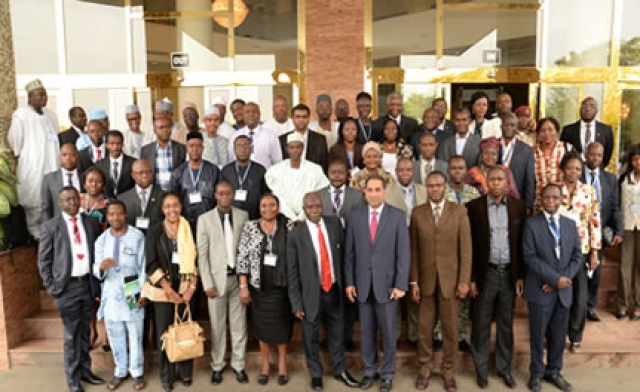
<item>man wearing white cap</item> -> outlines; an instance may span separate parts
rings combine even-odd
[[[225,121],[226,111],[226,100],[220,96],[215,96],[212,102],[212,106],[218,108],[220,112],[220,125],[218,130],[218,134],[225,137],[225,138],[230,139],[235,132],[236,131],[230,124]]]
[[[159,116],[165,116],[172,120],[172,136],[182,128],[182,125],[178,122],[173,120],[173,116],[174,104],[169,98],[165,97],[160,100],[156,102],[154,109],[154,120]]]
[[[203,159],[212,163],[220,168],[224,167],[229,162],[228,155],[228,139],[225,137],[219,134],[221,119],[219,107],[213,106],[205,110],[205,115],[204,119],[205,129],[203,133],[203,140],[204,144]]]
[[[131,156],[137,159],[140,158],[140,154],[142,146],[155,141],[155,135],[151,132],[146,132],[141,130],[141,114],[138,105],[131,104],[126,106],[125,110],[127,125],[128,123],[129,128],[123,132],[124,140],[123,152],[127,155]]]
[[[40,234],[39,226],[41,218],[41,191],[44,175],[60,168],[58,135],[59,129],[58,120],[55,113],[45,108],[47,101],[47,93],[42,83],[38,78],[26,84],[25,89],[28,94],[28,105],[17,109],[13,114],[11,123],[8,133],[8,143],[14,154],[18,159],[17,174],[17,190],[19,202],[23,207],[25,211],[28,230],[34,237],[39,238]]]
[[[303,146],[303,138],[298,132],[292,132],[287,137],[287,151],[289,158],[275,165],[268,169],[265,175],[265,180],[268,187],[280,200],[280,212],[289,218],[295,221],[301,221],[305,219],[305,214],[303,210],[303,199],[305,194],[318,190],[329,185],[329,181],[325,175],[322,168],[318,165],[302,158]]]
[[[273,132],[279,137],[285,134],[290,131],[294,130],[294,125],[292,119],[288,118],[288,104],[286,99],[283,95],[279,95],[274,98],[273,103],[273,118],[265,122],[264,125],[265,127]]]
[[[103,126],[105,130],[105,134],[110,128],[110,124],[108,116],[105,110],[101,108],[90,108],[88,115],[88,122],[95,121],[100,122]],[[88,132],[83,133],[76,141],[76,147],[79,152],[89,147],[93,144]]]
[[[276,164],[282,161],[282,152],[278,138],[275,134],[260,124],[260,107],[254,102],[249,102],[243,108],[243,115],[246,126],[233,134],[229,139],[229,162],[236,159],[235,153],[233,149],[235,138],[240,135],[244,135],[250,138],[251,146],[251,160],[259,163],[267,169]]]

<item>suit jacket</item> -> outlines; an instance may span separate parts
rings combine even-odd
[[[347,219],[347,230],[345,247],[344,272],[344,287],[355,286],[358,294],[357,300],[362,303],[366,302],[372,290],[377,303],[389,303],[391,291],[395,288],[406,291],[408,287],[409,261],[409,238],[406,223],[405,214],[400,210],[386,203],[378,219],[378,224],[374,242],[371,243],[369,225],[369,205],[364,205],[354,210]]]
[[[527,208],[532,209],[535,198],[535,160],[533,148],[521,141],[516,139],[514,149],[511,158],[510,163],[508,167],[512,174],[514,182],[521,200],[525,202]]]
[[[186,160],[186,150],[185,145],[175,141],[171,141],[172,157],[172,165],[174,169],[176,168]],[[157,142],[152,142],[142,147],[140,157],[147,160],[150,164],[152,173],[155,173],[156,157],[156,146]]]
[[[122,201],[125,205],[127,210],[126,219],[128,225],[136,227],[136,219],[142,216],[150,219],[149,226],[150,227],[162,220],[161,202],[165,192],[160,188],[156,186],[152,187],[151,195],[147,195],[147,206],[143,215],[142,212],[142,208],[139,196],[135,187],[118,195],[117,200]],[[140,229],[146,234],[147,229]]]
[[[397,182],[393,182],[387,185],[387,192],[385,201],[391,205],[401,210],[405,213],[405,217],[413,211],[408,211],[403,192]],[[427,194],[425,185],[413,183],[412,184],[414,188],[415,198],[414,203],[414,208],[422,204],[426,203],[427,199]]]
[[[60,214],[42,224],[40,228],[41,234],[38,250],[38,267],[45,288],[52,297],[57,298],[63,295],[71,277],[73,259],[71,242],[66,223],[64,217]],[[92,274],[94,259],[94,243],[102,231],[98,220],[83,214],[78,214],[84,226],[88,250],[86,261],[88,263],[92,295],[99,296],[100,284]]]
[[[444,131],[449,133],[452,137],[453,134],[455,134],[455,126],[451,120],[445,119]]]
[[[269,191],[265,178],[266,169],[259,163],[252,161],[246,178],[244,181],[242,189],[247,190],[248,192],[246,201],[241,201],[235,200],[233,204],[236,207],[248,212],[250,220],[254,220],[260,218],[259,209],[259,201],[261,196]],[[221,172],[222,178],[231,183],[236,191],[240,188],[240,182],[236,170],[234,161],[222,168]]]
[[[471,201],[466,204],[472,236],[472,268],[471,281],[475,283],[480,292],[484,289],[486,274],[489,262],[490,254],[490,222],[488,212],[488,196],[484,196]],[[521,243],[522,237],[522,230],[526,216],[526,208],[525,203],[511,196],[507,196],[507,214],[508,224],[510,260],[510,276],[513,285],[519,279],[523,279],[524,275],[524,265],[522,259]]]
[[[78,152],[78,165],[77,165],[79,170],[84,173],[89,168],[95,165],[95,164],[92,158],[93,157],[92,148],[88,147],[83,149]],[[82,183],[82,178],[81,181]]]
[[[60,214],[61,210],[58,201],[59,193],[65,184],[62,177],[62,170],[58,169],[45,175],[43,179],[41,196],[42,202],[42,217],[43,221],[47,221],[55,216]],[[84,192],[82,177],[82,173],[78,168],[78,178],[81,188],[80,193]]]
[[[294,228],[290,233],[287,240],[288,289],[291,308],[294,313],[301,310],[305,312],[305,318],[309,320],[317,320],[320,304],[321,285],[322,281],[319,269],[320,262],[315,252],[310,232],[307,223],[303,222]],[[333,216],[327,216],[323,218],[328,236],[326,245],[332,256],[334,279],[339,288],[340,292],[343,292],[342,275],[344,240],[344,230],[339,219]],[[343,295],[339,295],[340,301]]]
[[[477,135],[469,135],[469,136],[462,153],[468,168],[479,165],[479,144],[481,140]],[[447,139],[439,147],[437,153],[437,157],[443,161],[448,162],[450,157],[456,155],[456,138],[455,135]]]
[[[604,148],[604,153],[602,167],[607,167],[612,156],[614,144],[613,134],[611,126],[597,121],[595,121],[595,138],[594,140],[602,144]],[[580,121],[564,126],[559,140],[572,144],[577,151],[581,153],[585,152],[586,148],[582,144],[580,130]]]
[[[556,289],[560,277],[564,276],[573,279],[582,265],[583,259],[580,241],[574,221],[559,215],[561,239],[560,255],[559,259],[555,253],[556,241],[548,226],[545,214],[541,212],[527,219],[524,227],[522,248],[524,264],[526,268],[524,286],[524,297],[527,301],[543,305],[548,305],[556,301],[560,301],[561,305],[566,308],[571,307],[573,297],[572,286],[560,291],[556,290],[549,292],[543,292],[542,287],[546,284]]]
[[[357,142],[354,148],[353,159],[353,166],[351,166],[348,156],[346,146],[342,143],[335,143],[331,148],[329,152],[329,157],[328,159],[329,163],[337,160],[345,163],[348,169],[353,169],[351,168],[357,167],[360,169],[364,168],[362,152],[363,145],[358,143]]]
[[[197,232],[198,264],[203,287],[205,291],[211,288],[215,288],[219,297],[225,297],[227,294],[226,290],[228,257],[223,227],[218,208],[217,207],[212,210],[203,214],[198,218],[197,227]],[[237,208],[232,208],[231,219],[234,253],[233,255],[234,261],[237,257],[237,248],[244,224],[249,220],[247,212]]]
[[[402,113],[399,129],[400,129],[399,137],[403,139],[407,143],[411,143],[412,139],[414,133],[418,132],[419,128],[418,122],[414,118],[408,117]],[[381,142],[384,136],[383,129],[384,131],[384,124],[389,117],[387,113],[377,119],[372,124],[372,135],[376,135],[378,139],[377,140],[372,137],[371,141]]]
[[[414,183],[419,184],[426,186],[426,176],[423,178],[421,175],[421,158],[419,154],[417,159],[414,163],[414,180],[413,178]],[[440,171],[444,174],[447,181],[448,181],[448,166],[447,162],[441,160],[436,158],[434,167],[432,171]]]
[[[414,157],[418,157],[421,155],[419,147],[420,138],[427,131],[424,125],[419,126],[418,131],[414,133],[411,140],[411,144],[414,150]],[[447,139],[455,134],[455,128],[450,129],[445,123],[445,127],[442,131],[438,130],[435,134],[436,140],[439,146]],[[451,124],[452,127],[454,126]]]
[[[601,190],[600,212],[602,227],[610,227],[616,236],[624,237],[624,228],[620,208],[620,189],[618,181],[615,175],[600,168],[598,176]],[[583,169],[583,173],[581,178],[581,182],[588,184],[585,171],[590,170],[585,164]]]
[[[356,139],[357,143],[363,145],[369,141],[373,141],[380,142],[382,138],[382,133],[376,133],[382,131],[379,129],[374,129],[373,125],[374,121],[373,119],[370,119],[370,131],[371,133],[368,139],[366,133],[369,130],[365,129],[363,123],[361,126],[361,121],[358,121],[358,134]]]
[[[430,202],[424,204],[415,208],[412,213],[410,228],[411,238],[411,263],[410,282],[416,282],[420,288],[420,293],[422,297],[438,295],[437,288],[439,287],[444,298],[454,298],[458,284],[464,283],[469,284],[471,276],[472,252],[472,240],[467,212],[465,207],[445,200],[443,209],[440,214],[439,223],[436,227]]]
[[[324,187],[317,191],[321,197],[323,205],[323,216],[337,216],[341,218],[343,222],[355,208],[365,205],[363,194],[362,192],[352,188],[347,185],[344,191],[344,198],[340,210],[337,215],[333,203],[334,196],[331,192],[331,186]]]
[[[328,168],[328,153],[327,142],[325,136],[315,131],[308,129],[307,134],[306,152],[305,159],[316,164],[320,165],[325,173],[326,175]],[[287,136],[296,131],[290,131],[278,137],[281,145],[283,159],[287,159],[289,157],[286,149]]]
[[[108,197],[113,198],[122,193],[134,187],[135,183],[131,175],[133,163],[136,162],[134,158],[124,154],[123,155],[122,163],[119,169],[120,174],[116,185],[112,179],[113,164],[109,155],[94,165],[104,174],[106,181],[104,189]]]
[[[73,127],[71,127],[66,130],[62,132],[58,133],[59,145],[61,146],[67,143],[71,143],[75,146],[76,142],[79,137],[79,135]]]

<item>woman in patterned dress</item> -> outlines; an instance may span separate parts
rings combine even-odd
[[[536,193],[534,208],[536,212],[542,210],[541,194],[543,187],[549,183],[558,183],[562,181],[562,171],[560,168],[560,164],[565,153],[573,149],[571,145],[558,140],[558,136],[560,127],[558,121],[552,117],[548,117],[540,120],[536,128],[538,135],[538,142],[534,148]]]

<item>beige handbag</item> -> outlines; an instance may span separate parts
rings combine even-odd
[[[143,297],[148,299],[153,302],[171,302],[168,298],[163,288],[154,286],[148,280],[143,284],[141,292]],[[184,294],[188,287],[189,283],[185,281],[180,283],[179,290],[179,294]]]
[[[183,361],[200,357],[204,355],[204,341],[203,330],[199,324],[192,320],[188,304],[181,318],[178,313],[178,306],[175,306],[174,324],[170,325],[167,330],[162,336],[162,348],[165,352],[170,363]]]

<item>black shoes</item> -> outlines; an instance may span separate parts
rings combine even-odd
[[[340,374],[334,376],[335,379],[343,382],[346,386],[351,387],[357,387],[361,384],[346,370],[342,370],[344,371]]]
[[[105,380],[92,373],[90,373],[87,375],[82,377],[81,380],[88,383],[92,385],[100,385],[105,383]]]
[[[601,320],[599,316],[595,311],[596,310],[589,310],[587,313],[587,319],[590,321],[596,322],[600,322]]]
[[[434,339],[433,342],[433,352],[437,352],[441,351],[442,347],[443,341],[439,339]]]
[[[83,392],[85,391],[82,385],[78,383],[79,384],[73,384],[69,385],[69,391],[72,392]]]
[[[380,392],[390,392],[392,389],[392,380],[381,380],[380,387]]]
[[[540,392],[541,390],[541,377],[532,375],[529,380],[528,383],[528,387],[531,391],[536,392]]]
[[[476,383],[479,389],[486,389],[488,386],[488,382],[486,377],[482,377],[479,375],[477,375],[476,378]]]
[[[552,384],[562,391],[567,392],[571,391],[572,387],[570,383],[566,381],[560,373],[554,373],[556,374],[552,374],[546,375],[544,376],[544,380]]]
[[[458,350],[461,352],[467,353],[470,352],[471,349],[469,344],[468,343],[465,339],[461,340],[460,339],[458,346]]]
[[[215,385],[216,385],[220,384],[223,380],[222,370],[216,371],[214,370],[211,377],[211,383]]]
[[[502,379],[504,383],[508,388],[513,389],[517,387],[517,383],[516,382],[510,373],[501,373],[503,374],[498,374],[501,379]]]
[[[278,384],[282,386],[283,386],[287,384],[289,379],[288,380],[288,375],[284,374],[280,374],[278,377]]]
[[[269,375],[267,374],[259,374],[258,379],[258,383],[261,385],[265,385],[268,383],[269,379]]]
[[[323,389],[323,383],[322,378],[312,378],[311,382],[311,386],[312,390],[319,391]]]
[[[169,392],[173,391],[173,387],[172,384],[168,383],[164,383],[162,384],[164,392]]]
[[[235,372],[237,382],[242,384],[247,383],[249,382],[249,378],[244,369],[237,371],[234,368],[234,374]]]
[[[371,388],[373,384],[374,380],[374,377],[372,376],[366,376],[360,381],[359,385],[360,389],[365,390],[367,390]]]

